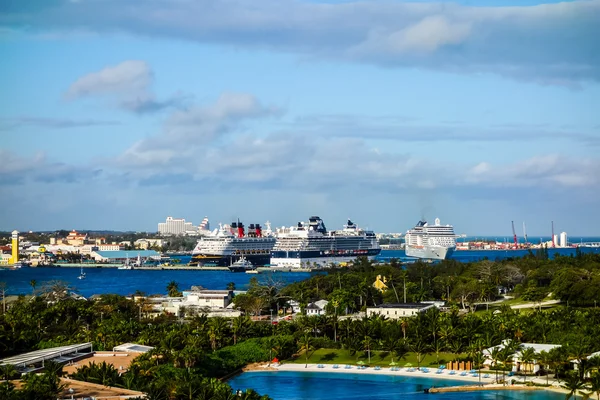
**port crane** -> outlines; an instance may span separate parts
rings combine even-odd
[[[516,233],[514,225],[514,221],[511,221],[512,225],[513,236],[514,242],[514,248],[517,249],[518,247],[518,242]]]

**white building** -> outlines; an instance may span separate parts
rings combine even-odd
[[[559,244],[560,247],[567,247],[568,245],[567,237],[567,233],[566,232],[562,232],[560,235]]]
[[[233,291],[225,290],[209,290],[193,286],[191,291],[182,291],[182,297],[170,298],[172,297],[162,298],[148,298],[148,300],[156,304],[155,309],[161,312],[167,312],[179,316],[185,313],[186,315],[206,313],[208,316],[215,315],[234,317],[240,314],[237,310],[233,310],[230,306],[233,298]]]
[[[317,302],[311,303],[308,304],[305,310],[306,311],[306,315],[310,316],[317,315],[325,315],[326,313],[325,309],[329,301],[325,300],[318,300]]]
[[[192,222],[187,222],[183,219],[174,218],[169,216],[164,223],[158,223],[158,233],[164,235],[177,235],[184,234],[189,231],[198,231],[193,226]]]
[[[435,304],[419,303],[397,303],[395,304],[383,304],[373,307],[367,307],[366,314],[369,317],[376,315],[380,315],[392,319],[407,318],[416,315],[429,309],[435,307]]]
[[[548,352],[553,349],[561,346],[562,345],[550,344],[528,343],[521,343],[519,347],[513,356],[513,371],[516,372],[521,369],[521,357],[522,351],[530,347],[534,349],[535,353],[539,353],[542,351]],[[508,340],[504,340],[500,345],[496,346],[483,350],[483,354],[485,359],[484,365],[491,365],[493,361],[491,357],[491,353],[493,349],[497,348],[502,349],[508,344]],[[540,367],[535,359],[533,362],[533,368],[530,369],[533,373],[537,372],[540,368]]]

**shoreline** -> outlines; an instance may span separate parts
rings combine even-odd
[[[567,390],[561,387],[552,386],[524,386],[521,381],[515,385],[508,384],[508,385],[499,384],[495,382],[495,375],[489,371],[482,371],[481,378],[481,385],[479,382],[479,377],[474,377],[470,375],[464,376],[460,376],[460,371],[453,375],[449,375],[448,370],[444,370],[442,374],[437,374],[435,369],[429,369],[430,372],[426,373],[421,371],[408,372],[404,367],[397,371],[391,371],[389,367],[385,367],[377,370],[371,367],[364,369],[358,369],[354,364],[351,369],[345,369],[345,364],[339,364],[340,368],[334,369],[332,364],[323,364],[325,368],[318,368],[318,364],[308,364],[305,369],[305,364],[273,364],[269,365],[265,363],[260,364],[256,363],[249,368],[244,368],[242,372],[266,372],[275,373],[279,371],[288,372],[315,372],[340,373],[362,375],[378,375],[407,377],[437,379],[452,382],[461,382],[470,383],[470,385],[444,386],[444,391],[463,391],[500,390],[547,391],[559,394],[568,394]],[[488,378],[482,378],[486,373],[491,376]],[[575,396],[578,398],[582,396]]]

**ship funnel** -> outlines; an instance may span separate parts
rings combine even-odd
[[[238,237],[243,238],[245,234],[244,231],[244,227],[243,223],[239,222],[238,222],[237,226],[238,230]]]
[[[256,236],[258,237],[262,237],[262,228],[260,224],[256,224],[255,226],[256,232]]]

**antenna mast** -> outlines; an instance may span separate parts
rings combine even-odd
[[[524,239],[526,245],[528,242],[526,230],[526,225],[524,221],[523,223],[523,227]]]

